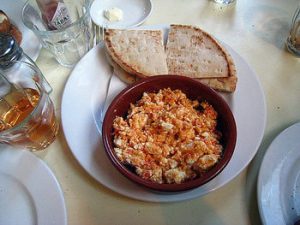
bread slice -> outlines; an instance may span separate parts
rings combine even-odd
[[[236,88],[237,81],[237,77],[235,76],[229,76],[231,77],[219,78],[201,78],[197,79],[197,80],[206,85],[218,91],[225,92],[234,92]],[[114,69],[114,74],[119,77],[122,81],[128,84],[131,84],[141,79],[142,78],[137,77],[136,75],[130,74],[121,68],[118,64],[114,62],[108,54],[106,54],[108,62]]]
[[[208,78],[236,76],[236,70],[232,58],[222,46],[209,34],[197,27],[186,25],[171,25],[168,37],[167,46],[166,48],[168,69],[170,74],[183,75],[193,78]]]
[[[197,27],[181,25],[171,25],[167,47],[167,52],[168,58],[162,54],[157,63],[165,65],[167,60],[169,68],[169,74],[186,75],[191,71],[197,74],[192,78],[194,78],[214,89],[223,92],[234,92],[237,84],[237,79],[235,66],[231,57],[223,47],[212,37]],[[140,65],[139,71],[146,68],[147,66],[150,71],[152,63],[148,63],[145,59],[143,51],[135,51],[136,47],[141,44],[140,49],[145,48],[148,42],[140,42],[139,37],[136,39],[128,39],[125,43],[126,37],[123,41],[121,48],[126,49],[125,59],[122,59],[122,52],[120,56],[116,57],[116,51],[113,49],[119,49],[115,46],[116,40],[111,41],[120,30],[113,30],[109,29],[106,33],[105,37],[108,62],[111,64],[114,69],[114,73],[123,81],[129,84],[133,83],[143,77],[163,74],[167,74],[166,71],[156,74],[152,72],[147,73],[143,71],[142,73],[137,71],[132,69],[134,63],[125,63],[127,58],[130,57],[136,61],[136,65]],[[223,68],[225,64],[225,69],[221,69],[228,72],[221,75],[212,76],[211,74],[204,76],[198,71],[197,73],[191,69],[191,66],[187,68],[183,66],[184,59],[177,65],[179,61],[178,59],[173,60],[169,56],[174,55],[174,52],[180,56],[184,55],[188,58],[186,61],[193,57],[197,57],[197,51],[195,52],[191,43],[197,44],[195,40],[199,40],[204,39],[203,44],[194,48],[200,50],[205,47],[213,52],[208,52],[212,58],[211,62],[215,62],[214,54],[219,54],[217,57],[225,59],[223,62]],[[142,34],[143,38],[147,40],[147,35],[153,34],[157,35],[157,31],[147,31],[135,30],[143,33]],[[171,43],[175,40],[177,35],[181,36],[177,44]],[[128,38],[129,37],[128,33],[121,29],[122,32],[117,35],[121,35],[127,33]],[[180,68],[181,72],[179,73],[174,70],[174,68]],[[190,35],[191,30],[199,32],[193,32],[192,36]],[[131,45],[129,44],[134,41],[137,43]],[[218,62],[214,66],[218,69]],[[180,49],[184,54],[180,55]],[[203,67],[200,61],[199,67]],[[187,42],[189,47],[184,46]],[[176,66],[171,66],[173,62]],[[163,43],[161,39],[159,43]],[[134,32],[132,29],[130,32]]]
[[[202,83],[218,91],[225,92],[234,92],[236,88],[237,84],[237,80],[238,80],[236,76],[228,76],[230,77],[218,78],[200,78],[196,80],[198,80]]]
[[[105,51],[106,58],[109,64],[112,66],[114,71],[114,75],[118,76],[120,79],[122,81],[128,84],[131,84],[140,79],[135,75],[131,74],[130,74],[124,70],[115,62],[113,60],[109,54]]]
[[[105,42],[106,50],[113,60],[115,62],[124,70],[130,74],[135,75],[139,77],[145,77],[163,74],[168,74],[168,69],[166,61],[166,56],[164,47],[163,42],[163,32],[160,30],[129,30],[111,29],[107,29],[105,33]]]

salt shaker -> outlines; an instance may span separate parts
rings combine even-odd
[[[292,22],[289,36],[288,37],[286,43],[287,48],[290,52],[299,57],[300,57],[300,3],[299,3],[297,8],[292,19]]]
[[[12,69],[13,66],[15,61],[20,61],[25,62],[29,64],[42,74],[39,69],[37,65],[35,63],[28,55],[23,52],[23,50],[16,41],[10,34],[2,33],[0,33],[0,71],[5,75],[8,71]],[[52,89],[50,85],[47,81],[43,75],[42,77],[41,77],[44,88],[50,93]]]

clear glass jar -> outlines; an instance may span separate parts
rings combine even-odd
[[[17,64],[14,62],[24,62],[30,64],[35,70],[39,71],[39,74],[41,74],[40,78],[42,81],[43,85],[49,94],[52,90],[52,88],[45,78],[42,74],[40,70],[33,60],[26,54],[24,53],[22,48],[19,45],[15,39],[9,34],[1,33],[0,36],[0,72],[4,75],[8,75],[12,69],[13,70],[16,71],[17,68],[15,68]]]

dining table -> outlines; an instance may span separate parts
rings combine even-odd
[[[273,140],[281,131],[300,120],[300,59],[288,51],[285,44],[289,33],[293,14],[299,2],[298,0],[236,0],[234,4],[226,5],[207,0],[152,0],[152,9],[151,13],[141,26],[179,24],[185,24],[199,27],[215,37],[235,51],[247,63],[254,73],[263,92],[262,98],[266,108],[266,119],[265,124],[261,126],[263,136],[254,150],[255,154],[238,174],[220,186],[202,195],[176,201],[145,201],[124,195],[104,185],[92,176],[81,164],[73,153],[62,126],[62,104],[64,92],[71,75],[78,67],[62,67],[46,49],[42,48],[37,59],[36,63],[53,89],[50,96],[55,106],[55,111],[61,126],[56,140],[44,150],[32,153],[46,163],[55,176],[62,190],[67,214],[67,224],[74,225],[96,225],[100,224],[125,225],[151,224],[172,225],[191,225],[195,224],[216,225],[255,225],[262,224],[258,203],[257,186],[258,175],[263,158]],[[82,80],[88,79],[89,70],[82,70],[80,75]],[[257,90],[248,88],[247,94],[251,95]],[[79,97],[82,92],[79,88],[74,95]],[[79,110],[71,112],[70,116],[80,114]],[[78,104],[75,97],[69,104]],[[73,121],[75,129],[78,121]],[[244,102],[245,106],[252,103]],[[239,76],[243,71],[237,71]],[[84,155],[85,148],[81,149]],[[249,122],[256,124],[255,120]]]

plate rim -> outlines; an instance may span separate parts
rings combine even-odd
[[[15,160],[19,160],[23,162],[16,164],[0,164],[0,172],[4,174],[12,177],[22,184],[26,189],[30,196],[35,206],[36,216],[37,216],[36,220],[38,223],[42,223],[46,225],[50,225],[53,224],[53,215],[57,216],[54,221],[62,225],[67,225],[67,211],[64,196],[60,184],[57,179],[53,172],[47,164],[41,159],[28,150],[23,148],[16,148],[8,145],[0,144],[1,149],[0,156],[0,161],[6,159]],[[22,176],[24,172],[24,171],[29,170],[33,172],[29,176],[34,176],[34,180],[38,179],[37,175],[41,176],[40,179],[41,182],[35,181],[38,183],[31,183],[32,179],[26,179]],[[52,209],[56,209],[55,213],[49,214],[49,211],[54,210]],[[55,205],[49,205],[49,202],[55,203]],[[19,167],[23,164],[21,172]],[[2,171],[5,169],[11,169],[9,170]],[[49,192],[51,193],[51,199],[50,197]],[[43,207],[36,207],[41,205]],[[45,178],[47,182],[45,183]]]
[[[274,156],[278,150],[276,146],[283,142],[282,138],[288,135],[289,135],[297,130],[300,131],[300,120],[299,122],[295,122],[292,124],[286,127],[278,133],[277,134],[266,149],[266,150],[261,163],[259,169],[256,188],[257,190],[257,195],[256,195],[260,217],[263,223],[264,224],[268,224],[267,217],[262,201],[262,195],[261,197],[263,187],[262,187],[264,182],[263,175],[264,177],[266,172],[270,175],[272,175],[277,167],[279,169],[283,166],[281,165],[274,166],[273,170],[266,168],[266,165],[270,157]],[[283,215],[279,215],[281,219],[285,220]],[[300,140],[295,140],[298,141],[298,145],[300,145]],[[284,163],[285,159],[282,159],[281,162]],[[288,149],[287,153],[291,151],[292,150]],[[265,170],[268,169],[268,171]]]

